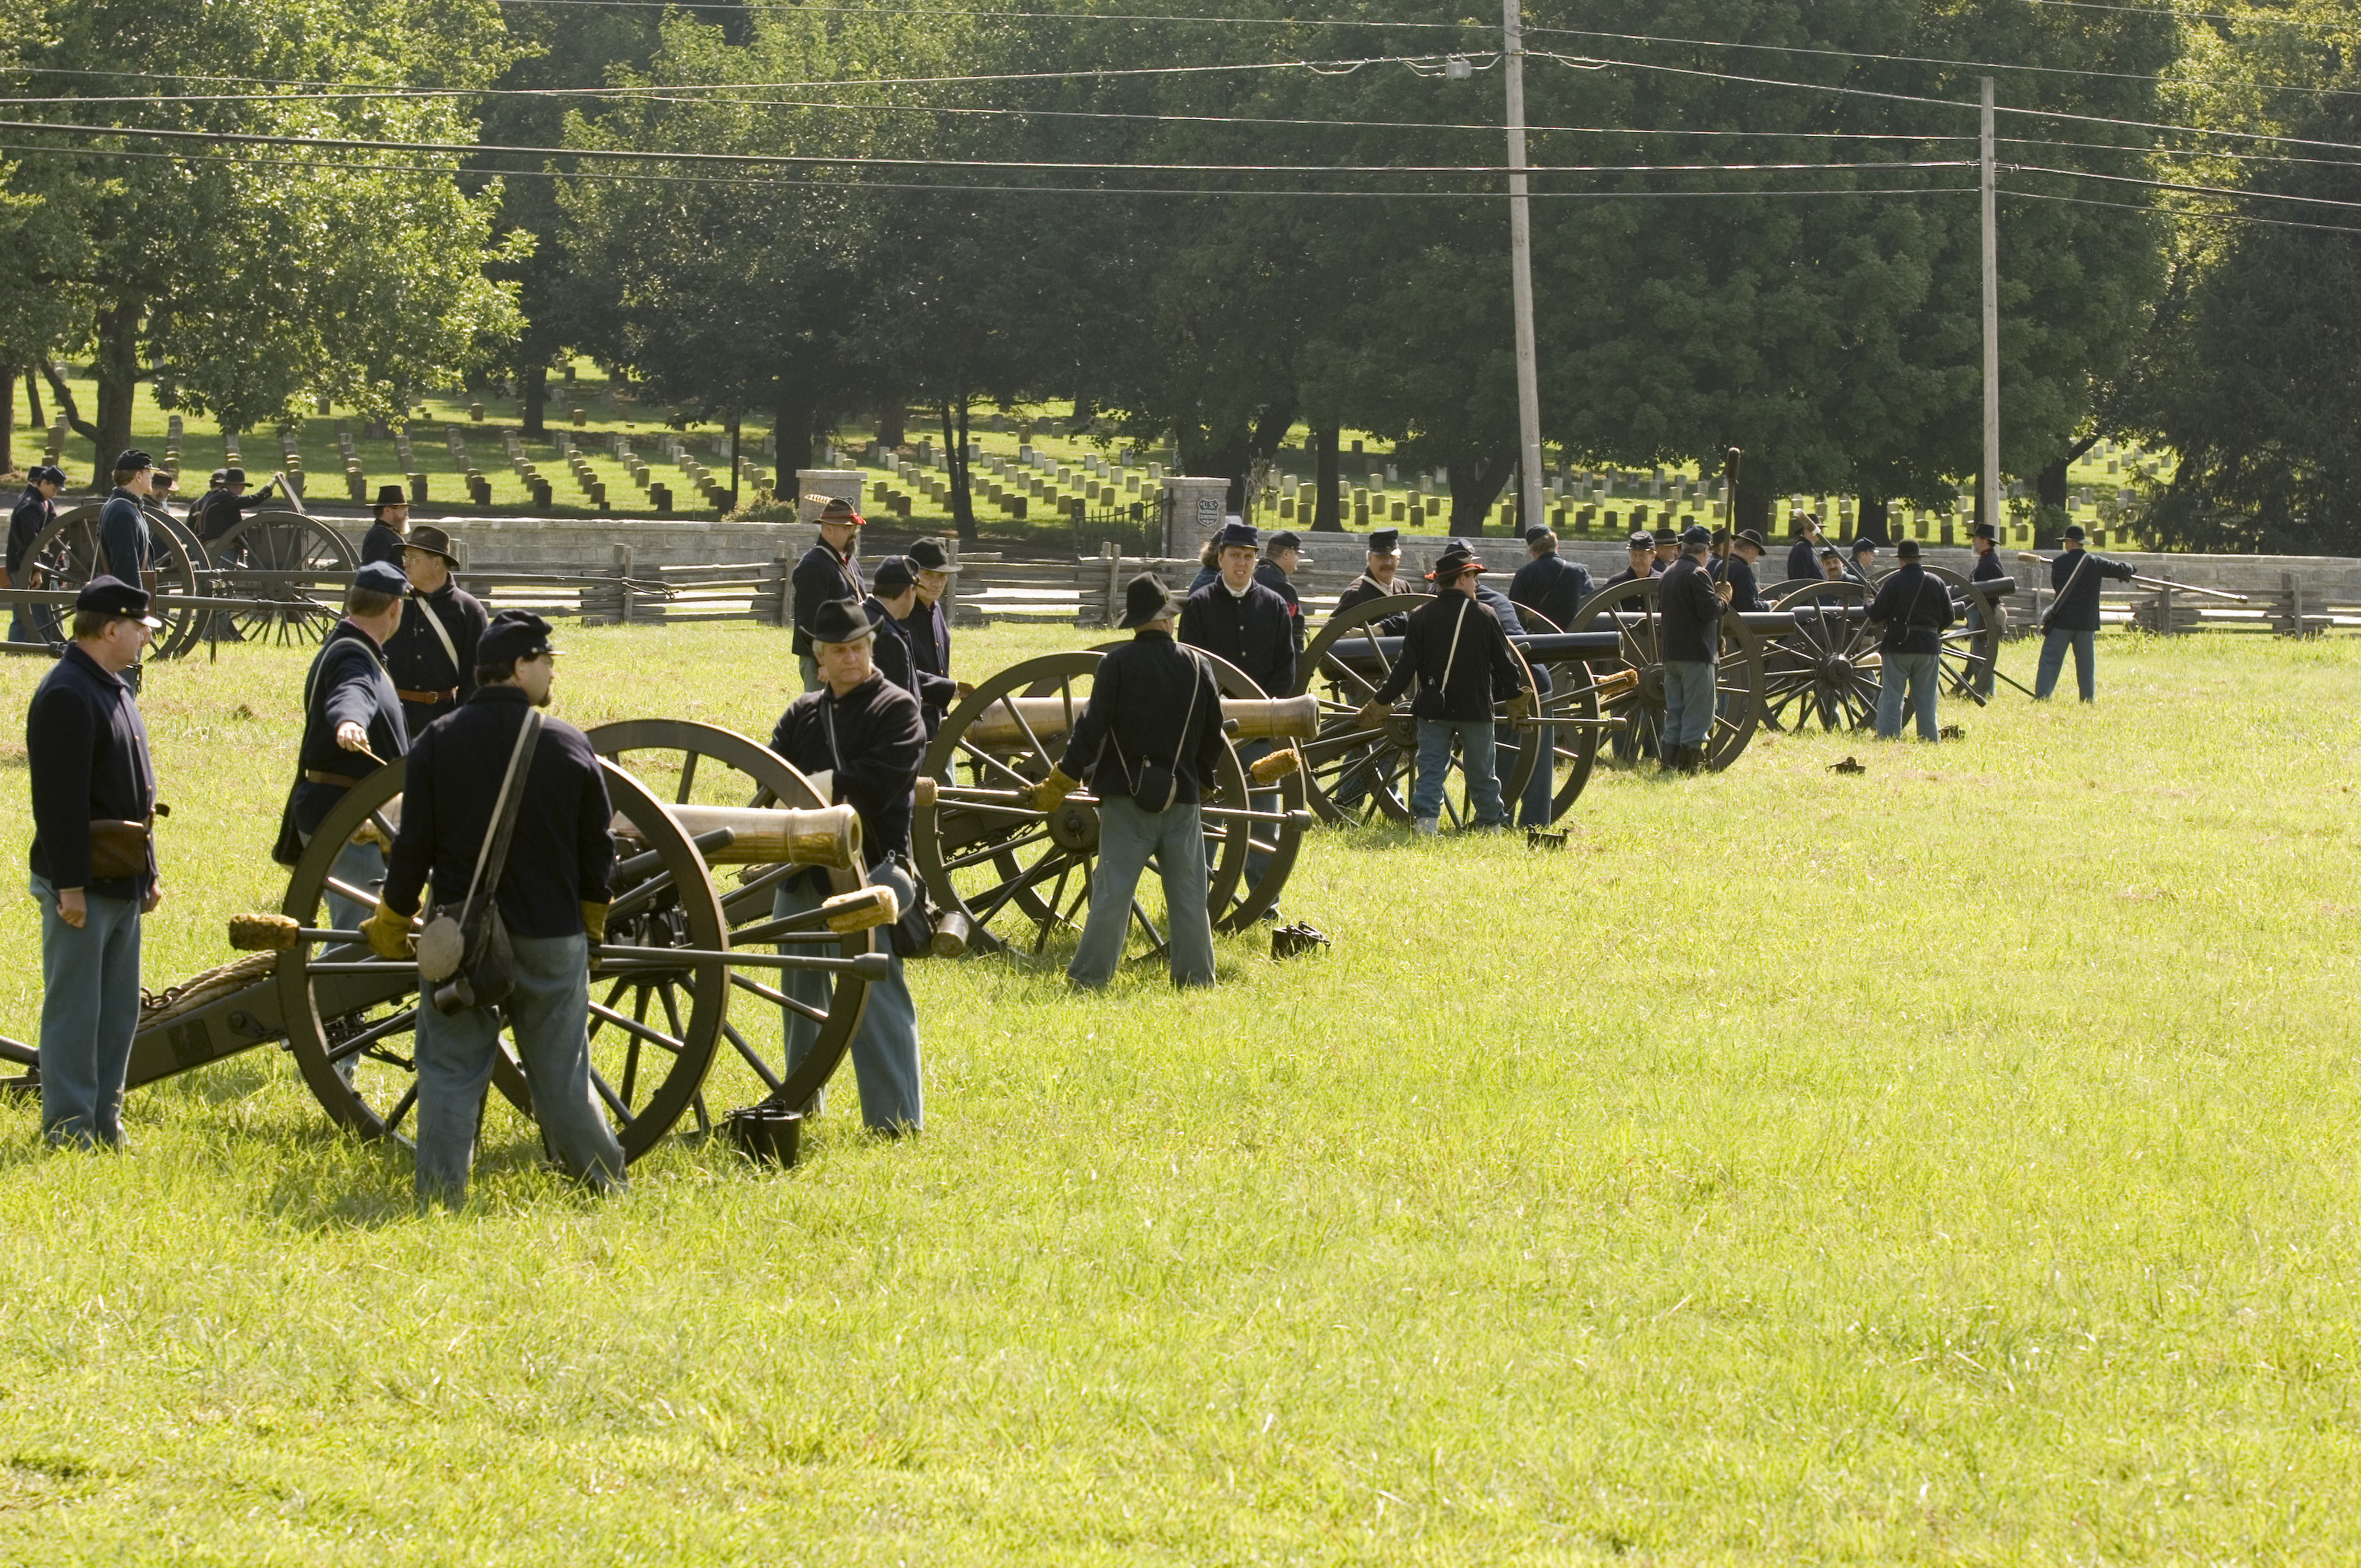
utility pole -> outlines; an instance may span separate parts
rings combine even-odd
[[[1503,0],[1505,82],[1516,366],[1520,427],[1520,528],[1531,528],[1542,522],[1542,464],[1531,261],[1531,238],[1522,69],[1523,53],[1520,0]]]
[[[1981,211],[1983,425],[1983,455],[1982,476],[1984,518],[1997,531],[2004,512],[2000,476],[2000,393],[1996,243],[1995,98],[1993,78],[1982,78],[1981,152]]]

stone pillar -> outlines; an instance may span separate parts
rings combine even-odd
[[[1196,556],[1206,538],[1219,531],[1224,521],[1228,482],[1225,478],[1169,475],[1162,477],[1162,557],[1169,559]]]
[[[798,519],[805,522],[817,522],[822,504],[804,499],[816,495],[842,498],[857,510],[862,510],[862,471],[858,469],[798,469],[796,474],[798,489]]]

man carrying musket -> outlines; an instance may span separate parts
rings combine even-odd
[[[906,912],[920,894],[908,863],[916,779],[928,743],[917,696],[889,680],[872,660],[876,626],[856,598],[824,599],[807,620],[820,686],[791,702],[770,737],[770,749],[808,776],[825,804],[849,804],[860,817],[869,881],[893,890],[899,907]],[[901,957],[889,947],[890,974],[869,983],[863,1011],[850,1045],[864,1125],[887,1135],[919,1132],[923,1119],[920,1045]],[[814,868],[778,883],[773,915],[781,918],[815,912],[830,894],[823,872]],[[787,970],[782,979],[786,994],[810,1005],[825,1005],[829,983],[823,974]],[[817,1030],[802,1013],[785,1011],[786,1065],[792,1072],[810,1048]]]
[[[1666,770],[1695,773],[1701,765],[1715,718],[1719,619],[1734,593],[1731,583],[1714,584],[1705,565],[1711,535],[1704,526],[1691,525],[1677,538],[1682,553],[1660,580],[1658,600],[1665,705],[1660,760]]]
[[[625,1158],[592,1088],[587,1036],[590,950],[603,940],[615,861],[609,799],[598,759],[580,729],[550,718],[532,742],[511,839],[492,900],[512,953],[512,988],[498,1006],[464,1005],[447,1014],[431,993],[421,996],[416,1025],[417,1125],[414,1190],[419,1203],[463,1204],[502,1022],[513,1035],[545,1147],[568,1176],[599,1191],[619,1191],[625,1187]],[[371,950],[387,959],[407,955],[412,920],[430,889],[434,907],[462,904],[496,822],[496,808],[529,711],[549,705],[555,653],[545,620],[513,609],[492,618],[477,648],[473,691],[465,704],[428,726],[408,756],[400,823],[382,894],[366,930]]]
[[[818,691],[823,684],[815,654],[814,620],[822,605],[845,598],[857,606],[868,593],[855,554],[855,540],[865,521],[847,499],[815,493],[803,499],[820,507],[817,520],[818,540],[798,562],[792,575],[793,620],[792,651],[797,658],[803,691]]]
[[[1900,566],[1883,579],[1868,611],[1868,621],[1883,626],[1881,641],[1881,684],[1875,722],[1879,739],[1900,739],[1906,684],[1909,706],[1915,714],[1918,739],[1929,742],[1938,741],[1937,700],[1943,630],[1954,622],[1954,611],[1947,584],[1929,576],[1919,563],[1920,546],[1916,540],[1905,537],[1895,546]]]
[[[1378,729],[1388,717],[1390,705],[1416,682],[1417,771],[1411,804],[1417,831],[1429,836],[1437,833],[1454,742],[1459,749],[1478,829],[1509,826],[1496,772],[1493,705],[1497,697],[1508,696],[1512,718],[1521,718],[1526,699],[1519,668],[1494,613],[1477,601],[1477,576],[1485,569],[1464,541],[1455,539],[1438,557],[1432,574],[1436,594],[1409,617],[1399,658],[1387,680],[1356,717],[1364,729]]]
[[[1222,700],[1209,664],[1175,642],[1174,619],[1183,607],[1154,575],[1143,575],[1128,584],[1121,628],[1134,630],[1134,641],[1102,656],[1085,712],[1075,725],[1061,761],[1034,794],[1037,806],[1052,813],[1084,778],[1099,798],[1099,853],[1083,933],[1066,973],[1074,985],[1095,989],[1109,983],[1120,959],[1138,882],[1150,858],[1156,859],[1165,896],[1169,974],[1175,986],[1211,986],[1215,981],[1201,804],[1216,779],[1222,750]]]
[[[139,1016],[141,917],[158,907],[163,894],[148,829],[159,808],[144,724],[122,673],[132,666],[159,623],[148,614],[149,595],[132,584],[100,576],[79,591],[69,647],[38,685],[28,708],[25,734],[35,829],[29,856],[30,891],[41,907],[43,992],[38,1049],[42,1136],[52,1146],[123,1146],[119,1112],[129,1056]]]
[[[287,798],[273,860],[293,868],[324,817],[352,786],[408,750],[408,730],[398,692],[385,668],[383,647],[400,623],[408,582],[397,566],[372,561],[357,569],[346,599],[346,613],[324,641],[307,674],[298,773]],[[343,885],[372,899],[386,870],[382,848],[372,828],[339,850],[330,874]],[[350,929],[368,916],[372,904],[332,890],[326,899],[332,925]]]

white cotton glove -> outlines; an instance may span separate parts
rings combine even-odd
[[[825,770],[806,775],[824,806],[833,804],[833,770]]]

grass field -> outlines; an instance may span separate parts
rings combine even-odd
[[[1283,905],[1334,935],[1333,953],[1278,967],[1253,938],[1224,939],[1221,989],[1179,996],[1147,976],[1077,999],[1053,975],[983,962],[914,965],[928,1060],[928,1133],[916,1144],[870,1144],[832,1110],[797,1172],[762,1177],[717,1151],[660,1151],[618,1202],[583,1201],[535,1168],[521,1124],[494,1116],[471,1210],[415,1218],[406,1156],[336,1136],[277,1053],[250,1055],[134,1095],[128,1157],[41,1156],[28,1106],[0,1112],[0,1561],[296,1563],[2331,1562],[2361,1558],[2356,1343],[2355,702],[2361,643],[2107,637],[2098,707],[2004,701],[1941,749],[1769,738],[1716,778],[1600,777],[1573,812],[1570,852],[1534,856],[1514,841],[1315,834]],[[222,916],[277,900],[268,850],[289,767],[300,660],[237,650],[153,672],[147,704],[168,800],[168,904],[148,927],[151,985],[223,959]],[[794,679],[782,637],[730,628],[570,632],[557,709],[581,722],[657,710],[765,732]],[[38,922],[22,898],[0,931],[0,1031],[28,1036],[37,1014]],[[28,831],[19,729],[0,737],[0,836],[19,866]],[[1000,629],[962,638],[959,674],[973,676],[1073,634]],[[0,663],[12,712],[40,670]]]

